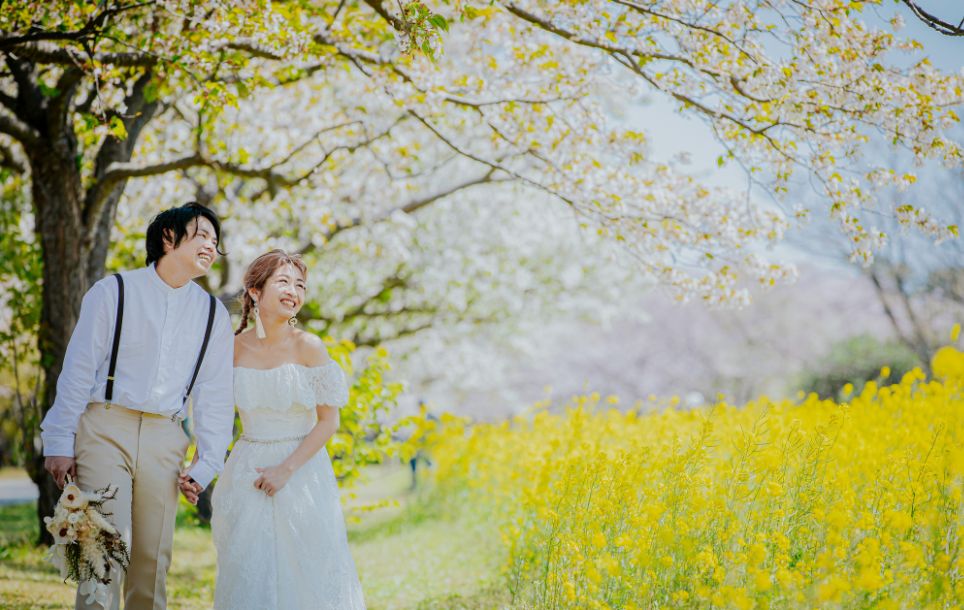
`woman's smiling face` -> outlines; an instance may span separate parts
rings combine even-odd
[[[306,291],[306,281],[304,276],[298,268],[290,264],[282,264],[274,272],[265,283],[260,295],[253,288],[250,293],[257,303],[261,317],[267,316],[278,317],[288,319],[297,315],[303,305]]]

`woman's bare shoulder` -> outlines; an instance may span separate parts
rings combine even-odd
[[[323,365],[331,361],[329,354],[323,340],[313,333],[301,330],[297,330],[297,341],[299,360],[304,366],[314,367]]]
[[[234,363],[236,366],[240,358],[249,350],[251,338],[254,334],[250,329],[248,329],[234,336]]]

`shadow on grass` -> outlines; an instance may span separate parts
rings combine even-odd
[[[27,543],[34,543],[38,537],[37,512],[36,502],[28,502],[28,503],[0,506],[0,549],[10,546],[17,546]]]
[[[36,502],[0,506],[0,560],[7,569],[23,572],[27,575],[33,574],[46,576],[57,573],[55,569],[44,560],[45,548],[36,546],[38,536],[36,516]]]
[[[5,593],[2,599],[3,604],[2,607],[5,610],[43,610],[50,609],[63,610],[64,606],[62,602],[50,602],[38,601],[28,594],[20,595],[16,593]]]
[[[427,499],[423,498],[415,498],[402,508],[383,514],[374,513],[362,516],[360,522],[354,523],[349,522],[347,528],[349,542],[353,544],[360,544],[396,535],[407,529],[431,521],[444,520],[448,517]]]
[[[493,545],[490,530],[473,527],[474,520],[462,521],[432,497],[399,494],[400,505],[363,514],[361,520],[348,526],[348,536],[371,609],[438,610],[485,610],[511,607],[510,597],[499,587],[497,545]],[[35,546],[36,530],[35,504],[0,507],[0,607],[6,610],[64,608],[73,603],[73,587],[63,583],[53,567],[45,561],[45,548]],[[192,507],[182,506],[178,512],[178,526],[175,533],[175,556],[168,579],[168,597],[170,610],[195,610],[212,607],[217,563],[209,527],[198,526]]]

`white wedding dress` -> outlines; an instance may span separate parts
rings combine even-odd
[[[291,454],[316,422],[316,404],[340,407],[347,403],[348,391],[343,372],[335,362],[318,367],[307,367],[291,363],[270,370],[234,368],[234,392],[244,431],[236,443],[213,492],[212,534],[217,553],[217,577],[214,608],[225,610],[364,610],[362,591],[348,545],[337,484],[327,451],[323,448],[292,475],[286,485],[271,498],[253,486],[259,474],[254,468],[276,466]]]

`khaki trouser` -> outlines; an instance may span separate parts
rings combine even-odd
[[[177,475],[189,443],[179,421],[163,416],[145,413],[112,404],[91,403],[80,418],[75,444],[78,486],[86,490],[101,489],[112,483],[118,487],[116,498],[105,502],[102,510],[113,515],[107,517],[120,531],[130,550],[131,560],[125,577],[114,567],[111,577],[108,610],[118,610],[120,606],[121,580],[124,584],[125,610],[163,610],[166,606],[165,582],[171,559],[175,518],[178,501]],[[78,593],[76,609],[101,608],[97,604],[89,607]]]

